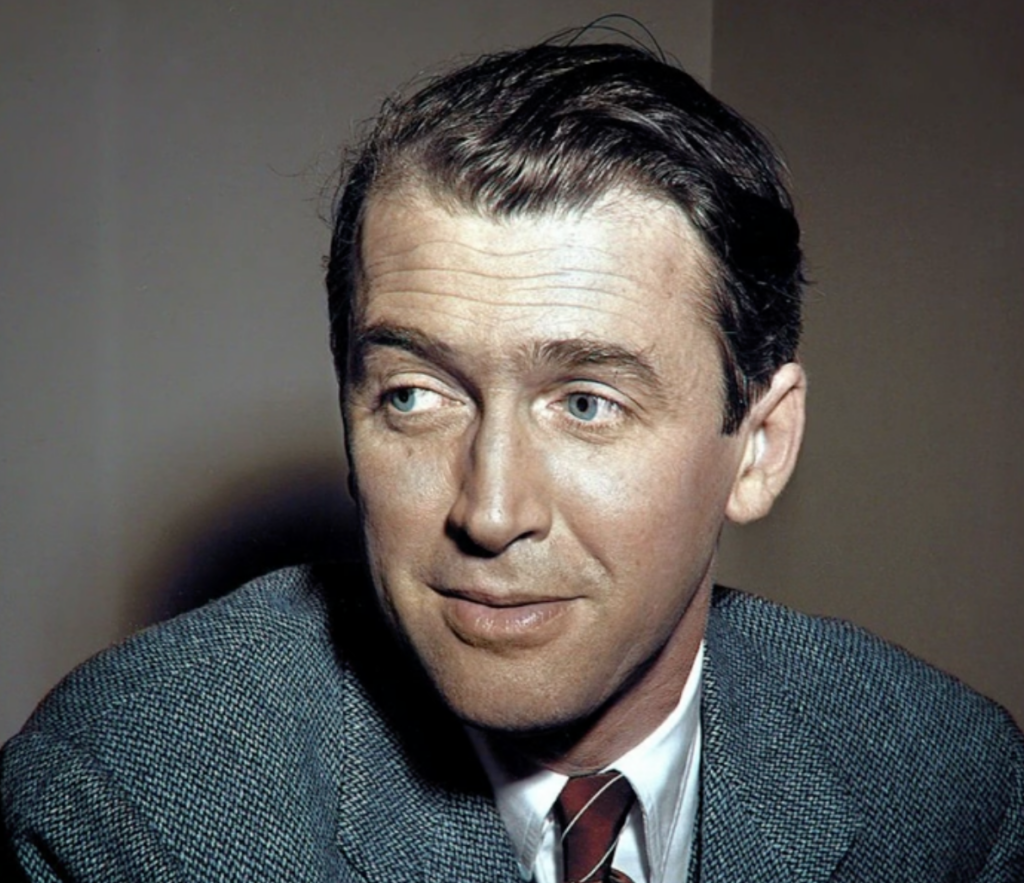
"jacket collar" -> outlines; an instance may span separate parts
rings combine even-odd
[[[771,644],[757,643],[734,621],[728,607],[755,604],[740,594],[718,592],[709,620],[702,707],[701,883],[742,880],[752,883],[783,880],[827,881],[854,839],[864,819],[819,734],[813,715],[798,703],[793,682],[785,675],[786,668],[769,660]]]

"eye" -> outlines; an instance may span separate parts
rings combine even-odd
[[[597,414],[598,406],[597,397],[589,394],[576,393],[569,396],[566,402],[566,406],[569,413],[577,419],[588,422],[594,420]]]
[[[396,388],[385,393],[384,398],[385,403],[395,410],[403,414],[409,414],[419,412],[439,406],[442,398],[438,393],[418,387],[409,386]]]
[[[613,418],[619,407],[616,403],[596,394],[576,392],[569,395],[565,400],[565,408],[570,415],[577,420],[588,423],[601,419]]]

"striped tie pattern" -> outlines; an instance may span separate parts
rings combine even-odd
[[[612,859],[622,827],[635,800],[635,794],[625,777],[617,771],[571,778],[562,790],[555,807],[560,827],[565,883],[630,883],[628,876],[611,868]]]

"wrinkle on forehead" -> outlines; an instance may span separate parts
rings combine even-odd
[[[643,282],[639,276],[618,270],[602,270],[570,263],[553,270],[523,272],[518,265],[532,260],[536,261],[564,254],[567,245],[573,248],[577,257],[588,253],[622,266],[617,257],[596,246],[587,246],[571,241],[564,245],[512,250],[501,248],[501,241],[479,246],[439,237],[420,241],[403,248],[390,248],[381,257],[365,263],[366,276],[379,279],[421,270],[411,270],[404,267],[411,259],[417,261],[417,266],[428,265],[443,257],[449,260],[451,251],[462,253],[468,259],[459,267],[460,274],[476,277],[542,281],[577,274],[598,278],[606,277],[624,280],[638,285]],[[391,242],[391,238],[384,237],[385,247]]]
[[[366,228],[375,227],[373,255],[367,254],[365,229],[361,265],[364,285],[390,288],[389,277],[406,272],[429,273],[432,265],[449,274],[455,261],[464,277],[518,281],[522,290],[530,290],[529,280],[541,288],[561,279],[557,287],[579,291],[603,290],[602,281],[613,281],[667,297],[691,294],[703,298],[713,278],[713,262],[697,230],[678,207],[665,201],[623,190],[611,191],[588,208],[510,217],[493,217],[469,208],[459,209],[438,202],[421,190],[402,190],[375,196],[368,207]],[[624,264],[618,242],[608,242],[589,221],[603,218],[624,220],[636,239],[657,234],[660,226],[680,244],[673,270],[684,269],[683,278],[669,278],[669,268]],[[475,230],[477,241],[456,240],[443,234],[446,223],[472,217],[488,222]],[[531,227],[536,244],[523,248],[521,236],[508,236],[513,227],[522,230],[524,223]],[[382,213],[393,219],[410,219],[418,223],[380,224]],[[551,269],[536,269],[535,264],[559,263]],[[548,238],[558,244],[546,245]]]
[[[412,293],[434,294],[472,300],[484,300],[469,292],[488,292],[500,285],[500,293],[515,291],[518,303],[525,306],[555,304],[558,293],[603,294],[611,293],[636,303],[650,298],[650,283],[637,274],[612,269],[602,270],[570,263],[550,269],[536,269],[531,258],[554,260],[558,254],[566,255],[565,247],[512,253],[495,252],[458,242],[440,241],[432,248],[427,245],[380,258],[367,266],[365,288],[377,295]],[[536,302],[518,296],[531,293],[542,295]],[[472,263],[462,258],[465,252],[472,252]],[[599,249],[593,248],[586,251],[595,254],[606,254]],[[609,265],[616,259],[611,255],[606,255]],[[416,267],[408,266],[411,260],[416,261]],[[578,258],[580,249],[574,249]]]

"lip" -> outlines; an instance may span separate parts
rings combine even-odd
[[[442,615],[449,629],[467,645],[494,649],[535,647],[548,642],[563,631],[563,619],[571,610],[576,599],[571,597],[533,596],[520,593],[494,593],[472,589],[435,589],[442,598]]]

